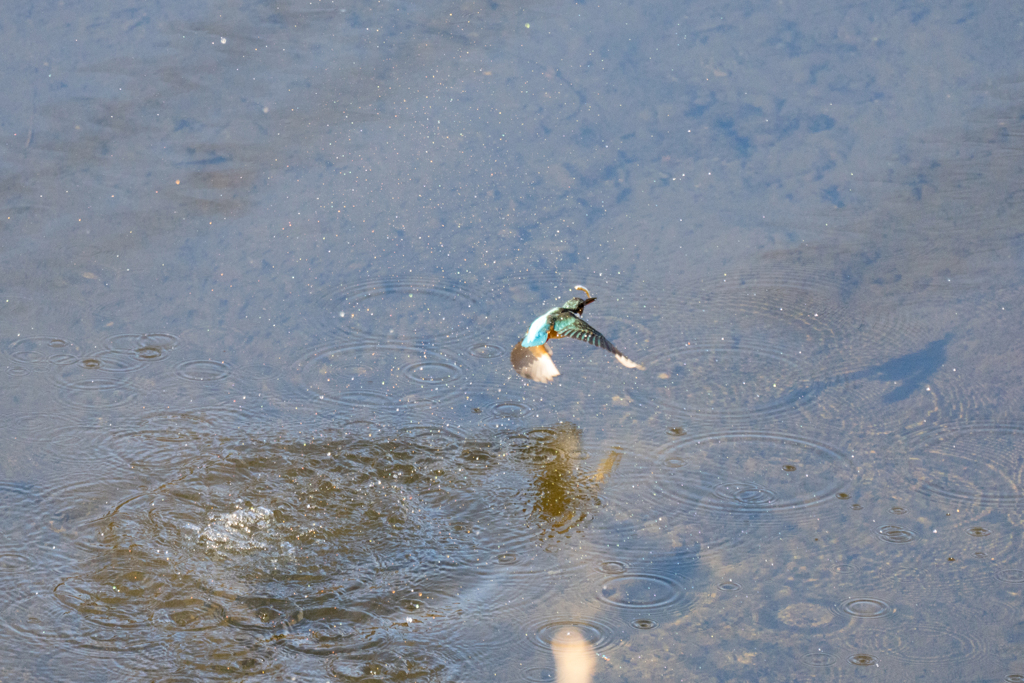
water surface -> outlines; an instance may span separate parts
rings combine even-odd
[[[28,4],[0,23],[5,98],[0,107],[0,363],[5,379],[0,488],[7,528],[0,546],[4,680],[306,680],[553,681],[552,647],[575,631],[596,656],[595,680],[1018,680],[1019,663],[1024,433],[1020,343],[1024,73],[1013,58],[1024,42],[1024,13],[1012,7],[959,4],[692,4],[436,5],[325,1],[287,5]],[[646,371],[625,370],[609,354],[566,339],[550,344],[562,375],[551,385],[528,384],[511,370],[507,352],[537,315],[571,297],[578,283],[596,296],[585,317]]]

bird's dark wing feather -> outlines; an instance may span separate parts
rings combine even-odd
[[[617,361],[627,368],[644,369],[644,367],[627,357],[610,343],[603,335],[581,319],[568,312],[557,316],[553,324],[553,329],[559,336],[572,338],[583,341],[613,353]]]
[[[565,316],[557,318],[554,324],[554,329],[560,336],[567,337],[583,341],[618,355],[622,355],[602,334],[581,319],[574,316]]]

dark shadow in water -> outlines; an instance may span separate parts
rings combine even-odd
[[[929,343],[922,349],[858,371],[842,374],[826,380],[814,382],[793,388],[786,401],[795,402],[819,393],[829,387],[856,380],[868,379],[899,384],[880,398],[884,404],[896,403],[910,397],[916,391],[927,383],[946,361],[946,348],[953,335],[948,332],[943,338]]]
[[[899,386],[882,397],[883,403],[889,404],[904,400],[925,384],[946,361],[946,347],[952,338],[952,333],[947,333],[943,338],[930,343],[922,349],[857,372],[840,376],[839,380],[874,379],[890,382],[899,382]]]

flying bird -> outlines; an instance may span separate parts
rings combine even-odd
[[[595,301],[585,287],[579,285],[574,288],[585,293],[586,299],[574,297],[559,307],[553,308],[533,321],[524,337],[511,350],[511,363],[516,372],[525,378],[543,383],[547,383],[560,374],[545,343],[550,339],[571,338],[583,341],[611,352],[624,367],[644,370],[643,366],[631,360],[614,347],[604,336],[580,318],[585,306]]]

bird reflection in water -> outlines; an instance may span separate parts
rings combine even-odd
[[[561,423],[531,434],[543,433],[543,437],[534,439],[525,445],[521,454],[533,465],[534,477],[533,495],[533,512],[548,538],[552,538],[578,526],[591,516],[593,507],[597,504],[597,491],[603,480],[611,474],[621,458],[621,451],[612,448],[591,472],[584,468],[585,454],[582,445],[582,430],[573,423]]]

